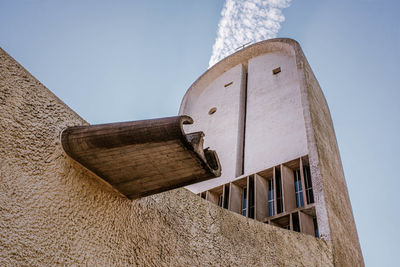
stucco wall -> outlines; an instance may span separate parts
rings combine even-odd
[[[52,266],[56,265],[121,266],[132,265],[145,266],[226,265],[237,266],[332,266],[331,246],[324,240],[266,225],[222,209],[204,200],[184,189],[180,189],[133,201],[128,200],[95,175],[65,155],[60,144],[60,132],[66,126],[87,124],[84,120],[72,111],[5,53],[0,48],[0,266]]]

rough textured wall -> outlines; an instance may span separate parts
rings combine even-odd
[[[314,178],[320,177],[320,183],[313,189],[318,191],[317,198],[324,198],[317,200],[317,215],[321,230],[324,233],[329,231],[329,235],[327,239],[332,241],[334,257],[334,262],[336,266],[364,266],[364,263],[347,188],[334,129],[328,106],[322,91],[310,67],[299,46],[297,44],[297,58],[304,82],[303,93],[303,104],[305,111],[306,126],[308,126],[309,150],[310,161],[313,174],[313,183],[315,182]],[[325,211],[321,211],[321,207],[325,207]]]
[[[200,198],[184,189],[175,190],[134,201],[128,200],[93,174],[65,155],[61,148],[59,134],[65,126],[87,124],[4,52],[0,50],[0,266],[84,265],[95,266],[127,265],[150,266],[218,265],[245,266],[332,266],[332,256],[330,246],[326,241],[266,225],[222,209]]]

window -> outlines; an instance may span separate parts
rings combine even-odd
[[[229,203],[229,184],[226,184],[224,188],[225,188],[225,195],[223,203],[224,201],[224,204],[223,208],[228,209]]]
[[[314,202],[314,198],[313,194],[311,177],[310,170],[309,166],[304,166],[303,169],[305,185],[305,191],[307,200],[307,204],[315,203]]]
[[[242,207],[241,214],[244,216],[248,215],[247,214],[247,187],[244,187],[242,190]]]
[[[315,237],[319,237],[319,233],[317,221],[316,217],[313,218],[314,225],[314,229]]]
[[[226,84],[225,83],[224,87],[227,87],[233,84],[233,82],[230,82]]]
[[[254,209],[255,205],[254,194],[254,177],[250,177],[249,180],[249,194],[248,198],[249,206],[249,218],[253,218],[254,220],[254,213],[255,215]]]
[[[300,232],[300,225],[298,212],[296,212],[292,214],[292,219],[293,231]]]
[[[296,203],[298,208],[304,206],[303,194],[301,181],[300,170],[296,170],[294,173],[294,180],[296,199]]]
[[[283,201],[282,194],[281,177],[280,171],[277,167],[276,169],[276,194],[277,210],[277,214],[283,212]]]
[[[279,67],[274,69],[273,69],[272,73],[273,71],[273,75],[275,75],[281,72],[281,68]]]
[[[320,237],[316,215],[316,208],[314,203],[313,186],[311,176],[310,162],[307,155],[285,163],[279,164],[268,168],[259,172],[240,177],[226,184],[220,185],[198,195],[223,208],[249,218],[286,229]],[[284,205],[285,201],[289,201],[289,205]]]
[[[273,179],[269,179],[268,182],[268,216],[273,216],[275,212],[274,211],[274,204],[275,206],[274,199],[274,188]]]
[[[218,200],[218,206],[222,207],[223,203],[223,195],[221,195],[223,194],[219,195]]]
[[[218,108],[214,107],[210,109],[208,113],[209,115],[213,115],[217,110],[217,109]]]

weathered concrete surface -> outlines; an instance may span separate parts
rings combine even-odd
[[[296,51],[298,67],[302,86],[302,99],[307,130],[309,153],[310,165],[312,173],[313,183],[318,194],[313,193],[317,198],[317,214],[320,218],[318,223],[326,227],[321,232],[327,232],[328,226],[330,234],[327,239],[332,241],[334,256],[334,262],[336,266],[364,266],[364,262],[359,241],[358,236],[346,183],[335,133],[328,105],[321,89],[299,45],[297,43],[293,46]],[[325,211],[320,207],[325,205]],[[327,220],[321,224],[320,220]]]
[[[266,225],[222,209],[200,198],[184,189],[180,189],[133,201],[128,200],[95,175],[65,155],[61,147],[59,134],[67,126],[87,124],[4,52],[0,50],[0,266],[44,266],[67,265],[106,266],[204,266],[208,265],[235,266],[332,266],[331,246],[324,240]]]
[[[61,142],[64,150],[68,155],[103,179],[130,199],[134,199],[159,193],[220,176],[221,172],[217,154],[212,150],[203,148],[203,138],[204,134],[200,131],[187,135],[183,132],[183,124],[194,123],[189,116],[178,116],[165,118],[84,126],[69,127],[61,133]]]

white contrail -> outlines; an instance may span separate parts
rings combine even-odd
[[[280,24],[285,20],[282,9],[290,6],[291,0],[226,0],[225,5],[221,13],[222,17],[218,26],[217,37],[213,48],[213,52],[209,62],[209,68],[223,58],[234,52],[238,48],[249,42],[256,42],[267,39],[275,38],[280,28]]]

